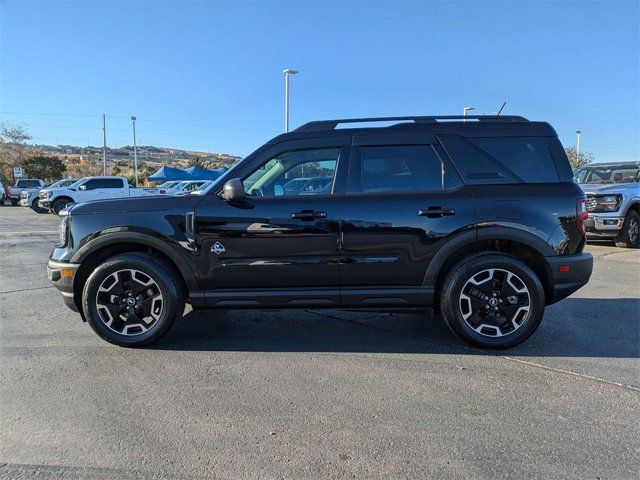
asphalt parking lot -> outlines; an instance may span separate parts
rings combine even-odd
[[[640,467],[640,362],[640,252],[602,244],[587,247],[595,255],[595,272],[589,285],[566,300],[549,308],[539,330],[527,343],[505,352],[484,352],[467,347],[451,335],[437,315],[298,311],[188,313],[161,343],[146,349],[123,349],[103,342],[66,307],[46,276],[46,260],[56,237],[57,218],[21,208],[0,207],[0,476],[4,478],[190,478],[209,477],[232,478],[636,478]]]

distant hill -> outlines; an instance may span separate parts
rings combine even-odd
[[[163,165],[168,165],[180,167],[185,167],[198,158],[202,160],[208,168],[229,167],[238,162],[241,157],[223,153],[212,153],[160,147],[148,145],[142,145],[137,147],[138,164],[146,164],[151,168],[158,168]],[[60,145],[54,146],[41,144],[27,146],[33,150],[41,150],[49,155],[56,156],[66,163],[76,163],[83,160],[102,164],[103,148],[91,146],[83,147],[68,145]],[[134,159],[133,146],[124,146],[116,149],[112,148],[106,148],[107,167],[127,167]]]

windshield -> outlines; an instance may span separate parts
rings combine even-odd
[[[48,187],[49,188],[57,188],[70,186],[77,182],[77,179],[62,179],[56,182],[55,182]]]
[[[640,166],[631,164],[621,164],[621,165],[593,166],[579,168],[574,173],[574,178],[577,183],[582,184],[611,184],[634,183],[640,181]]]
[[[39,187],[40,185],[39,181],[37,180],[19,180],[16,185],[16,187],[21,188],[32,188]]]

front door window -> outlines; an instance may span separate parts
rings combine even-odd
[[[319,149],[290,151],[280,154],[266,162],[245,178],[243,183],[246,193],[250,196],[262,196],[269,197],[330,194],[332,191],[339,152],[339,148],[323,148]]]

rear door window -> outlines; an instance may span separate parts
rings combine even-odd
[[[353,168],[350,168],[349,193],[403,192],[439,191],[454,187],[462,182],[453,169],[444,164],[430,145],[401,145],[379,146],[363,146],[359,148],[360,155],[355,154]]]
[[[102,182],[102,186],[99,188],[110,188],[114,189],[123,188],[124,184],[122,180],[120,179],[103,179]]]

